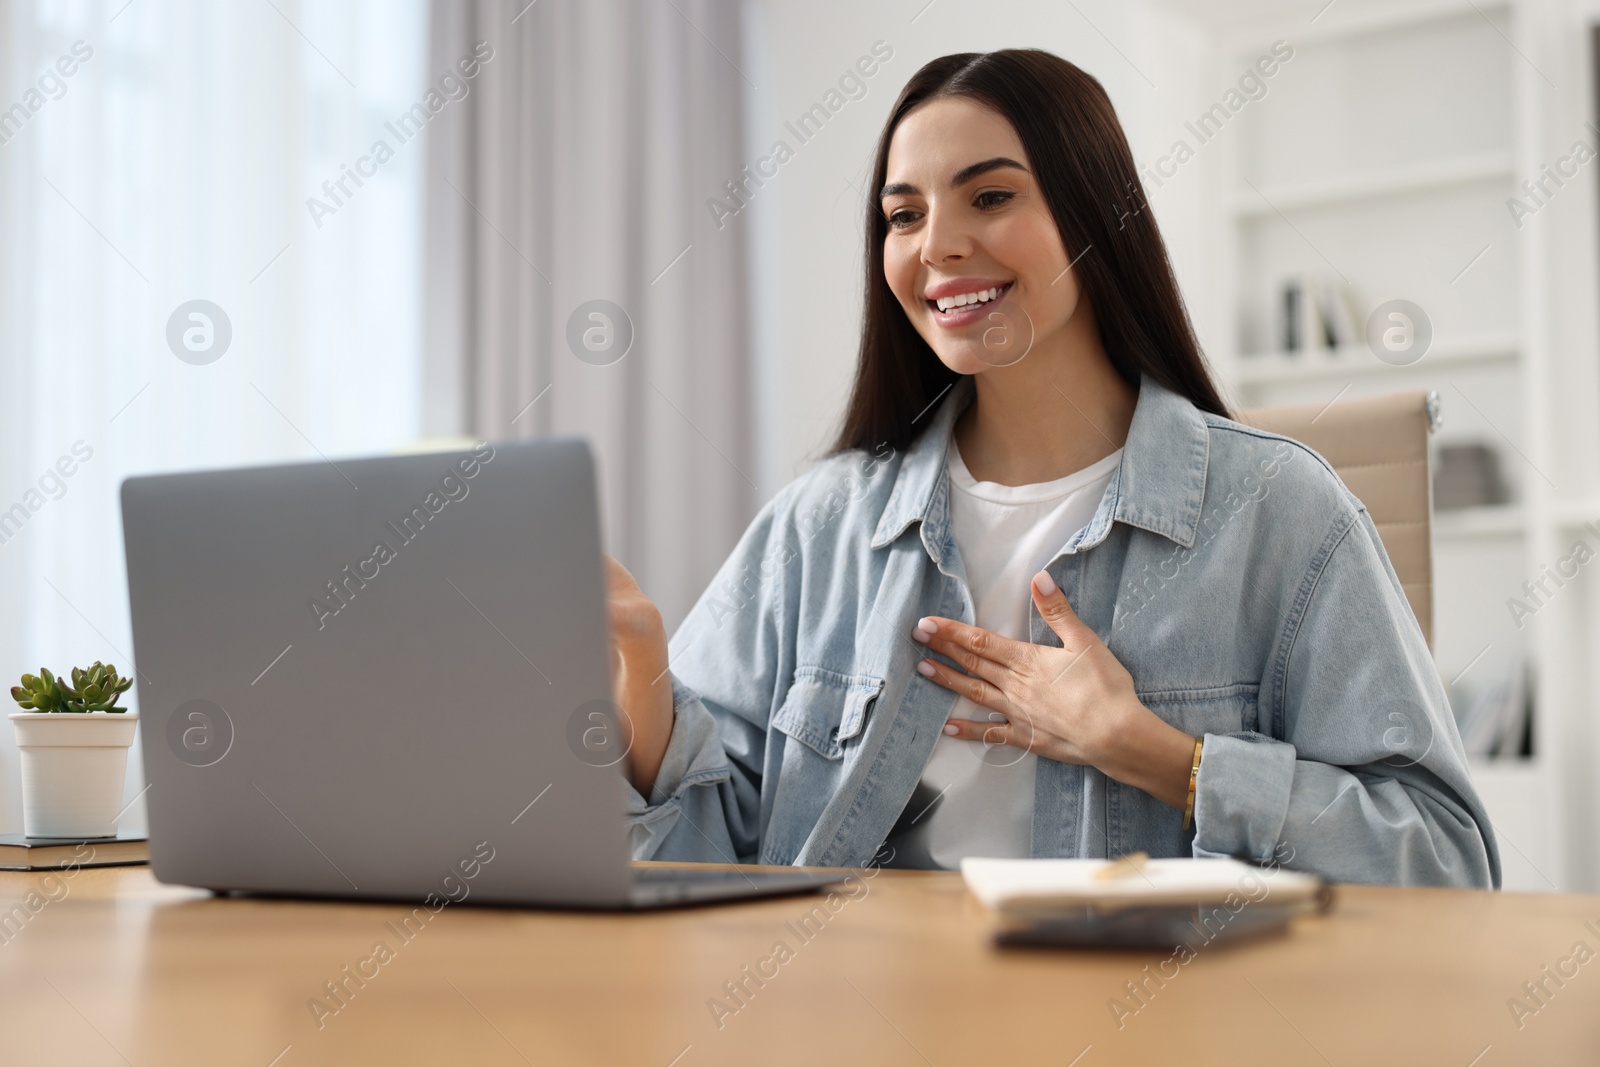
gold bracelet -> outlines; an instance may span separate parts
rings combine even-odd
[[[1203,736],[1196,738],[1188,787],[1187,798],[1182,827],[1184,831],[1189,830],[1192,823],[1195,809],[1197,781],[1201,758],[1203,740]]]

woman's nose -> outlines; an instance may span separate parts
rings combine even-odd
[[[960,219],[950,211],[933,208],[927,215],[921,254],[924,262],[933,265],[961,260],[970,256],[972,249],[972,236]]]

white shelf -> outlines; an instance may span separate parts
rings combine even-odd
[[[1504,14],[1508,6],[1506,0],[1494,2],[1459,0],[1393,0],[1363,8],[1315,0],[1300,5],[1279,0],[1159,0],[1161,6],[1190,18],[1213,29],[1220,49],[1238,53],[1262,51],[1280,38],[1323,44],[1381,33],[1393,34],[1431,23]]]
[[[1388,198],[1493,181],[1511,182],[1516,172],[1509,154],[1495,153],[1441,161],[1379,174],[1358,174],[1304,183],[1258,186],[1259,191],[1247,187],[1234,193],[1234,211],[1241,219],[1367,200]]]
[[[1221,296],[1231,304],[1216,365],[1244,407],[1418,388],[1436,388],[1471,375],[1500,402],[1499,415],[1521,425],[1529,460],[1547,468],[1566,440],[1567,419],[1597,424],[1592,387],[1567,391],[1548,365],[1557,348],[1587,337],[1588,323],[1551,279],[1564,279],[1581,251],[1586,272],[1593,261],[1593,238],[1533,226],[1466,290],[1450,290],[1451,273],[1427,253],[1460,236],[1448,259],[1461,261],[1488,240],[1464,235],[1503,206],[1522,178],[1534,175],[1588,111],[1587,65],[1566,54],[1562,40],[1587,31],[1586,16],[1542,0],[1348,0],[1332,5],[1260,0],[1160,0],[1209,24],[1217,84],[1281,37],[1295,46],[1294,86],[1276,106],[1304,109],[1300,117],[1261,109],[1217,150],[1215,174],[1223,196],[1211,209]],[[1597,641],[1591,606],[1562,600],[1559,631],[1544,625],[1515,640],[1536,677],[1539,697],[1532,721],[1536,758],[1470,759],[1471,770],[1500,840],[1507,889],[1600,888],[1600,861],[1592,858],[1597,824],[1580,780],[1600,748],[1575,726],[1596,715],[1584,652]],[[1432,525],[1436,580],[1458,641],[1480,649],[1506,620],[1493,594],[1537,569],[1573,537],[1600,531],[1600,493],[1583,481],[1560,493],[1529,477],[1518,503],[1435,512]],[[1311,251],[1338,264],[1354,292],[1369,295],[1414,288],[1441,332],[1423,360],[1398,368],[1376,358],[1360,336],[1336,351],[1246,352],[1244,338],[1272,343],[1282,298],[1277,279],[1318,267]],[[1447,91],[1424,70],[1458,73]],[[1567,76],[1553,94],[1540,71]],[[1362,136],[1389,138],[1366,152]],[[1427,63],[1400,66],[1413,52]]]
[[[1549,762],[1536,755],[1531,758],[1469,757],[1469,772],[1498,838],[1505,890],[1542,892],[1571,887],[1561,885],[1564,875],[1560,841],[1549,813],[1559,803]]]
[[[1532,779],[1543,773],[1544,769],[1538,757],[1495,757],[1474,755],[1468,757],[1469,769],[1475,781],[1481,777],[1487,779],[1516,781],[1522,779]]]
[[[1475,340],[1435,344],[1422,360],[1403,369],[1380,361],[1365,346],[1348,346],[1334,350],[1312,350],[1301,353],[1278,352],[1244,356],[1238,360],[1236,379],[1242,385],[1251,386],[1392,374],[1399,370],[1463,365],[1516,360],[1521,345],[1515,335],[1481,337]]]
[[[1577,500],[1557,503],[1554,508],[1554,516],[1557,523],[1563,528],[1568,529],[1591,523],[1600,524],[1600,500]]]
[[[1518,505],[1498,505],[1436,511],[1433,518],[1433,531],[1436,539],[1502,538],[1523,536],[1527,529],[1526,512]]]
[[[1484,538],[1520,536],[1528,531],[1528,520],[1525,510],[1520,505],[1499,505],[1434,511],[1433,528],[1436,538]],[[1592,523],[1600,526],[1600,500],[1558,502],[1554,507],[1552,519],[1555,526],[1566,531]]]

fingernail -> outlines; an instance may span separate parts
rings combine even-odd
[[[923,617],[918,624],[918,629],[931,635],[937,632],[938,627],[936,622],[931,617]]]
[[[913,630],[912,636],[917,642],[926,644],[930,639],[930,635],[918,627]]]
[[[954,736],[959,734],[959,727],[953,724],[947,724],[943,729],[944,734]]]
[[[1048,596],[1057,592],[1057,586],[1046,570],[1042,570],[1033,577],[1033,585],[1041,595]]]
[[[917,663],[916,670],[925,677],[933,677],[936,673],[933,664],[925,659]]]

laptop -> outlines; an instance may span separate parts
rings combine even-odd
[[[840,875],[801,871],[754,872],[632,865],[625,817],[624,744],[612,693],[594,460],[580,439],[551,439],[461,451],[129,478],[121,494],[152,869],[157,880],[229,892],[333,898],[626,909],[802,892],[840,881]]]

